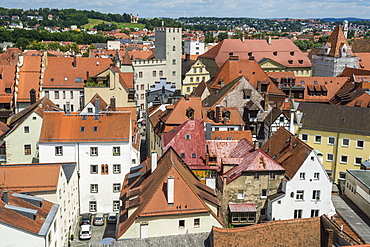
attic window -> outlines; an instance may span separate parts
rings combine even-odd
[[[189,107],[186,111],[186,116],[190,119],[194,119],[194,109],[190,108]]]
[[[97,132],[98,131],[98,127],[96,126],[93,127],[93,132]]]
[[[286,141],[287,144],[290,140],[290,139],[289,137]]]
[[[192,153],[192,158],[196,158],[196,153]]]
[[[215,113],[213,110],[211,110],[207,112],[207,115],[209,119],[213,120],[215,116],[214,117]]]
[[[185,153],[181,153],[181,158],[185,158]]]
[[[229,111],[225,111],[224,113],[223,111],[223,118],[225,118],[227,120],[231,119],[230,118],[230,112]]]
[[[64,77],[64,81],[68,81],[68,77]]]
[[[278,52],[277,54],[277,51],[274,51],[273,54],[275,56],[277,56]]]
[[[82,120],[86,120],[86,115],[83,115],[82,118]]]
[[[82,83],[82,78],[78,77],[76,77],[75,80],[75,82]]]
[[[303,60],[299,60],[297,61],[301,64],[303,64]]]
[[[318,85],[318,82],[316,81],[313,82],[315,83],[313,84]]]
[[[50,81],[53,82],[54,82],[54,78],[50,78]]]
[[[85,131],[85,127],[83,126],[80,127],[80,132],[84,132]]]
[[[188,133],[186,136],[185,134],[185,139],[188,140],[192,139],[191,138],[191,137]]]
[[[293,146],[294,149],[296,147],[298,143],[296,142]]]
[[[268,149],[264,151],[266,152],[264,153],[268,153],[269,151],[269,149]]]
[[[271,158],[274,159],[278,156],[276,155],[275,155]]]
[[[11,93],[11,88],[6,88],[5,91],[7,94]]]
[[[293,60],[288,60],[289,65],[290,64],[293,64]]]
[[[302,79],[301,84],[301,85],[305,85],[305,83]]]
[[[294,56],[294,51],[290,52],[290,55],[293,56]]]

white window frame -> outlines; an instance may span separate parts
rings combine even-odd
[[[302,218],[303,210],[301,209],[295,209],[294,212],[294,218]]]
[[[331,145],[335,145],[336,137],[329,136],[328,139],[328,143],[326,144]],[[333,138],[333,143],[330,142],[330,138]]]
[[[359,166],[360,166],[363,160],[363,158],[358,156],[355,156],[354,159],[354,165]],[[361,163],[357,163],[356,160],[357,158],[361,158]]]
[[[244,197],[244,190],[238,190],[237,195],[237,199],[244,199],[245,195]]]
[[[100,166],[93,164],[91,165],[90,166],[90,174],[98,174],[99,170],[98,167]],[[94,171],[93,173],[93,167],[96,167],[97,168],[95,173]]]
[[[120,207],[120,201],[118,200],[114,200],[113,203],[113,211],[119,211]]]
[[[320,200],[321,191],[319,190],[313,190],[312,196],[312,200],[318,200],[316,201]]]
[[[348,138],[342,138],[342,142],[341,146],[344,147],[349,147],[350,145],[350,139]],[[346,145],[344,144],[344,140],[348,140],[348,145]]]
[[[309,135],[305,133],[302,133],[301,136],[301,140],[304,142],[308,142]],[[305,135],[306,139],[303,138]]]
[[[296,200],[303,201],[304,199],[304,190],[297,190],[296,193]]]
[[[199,228],[200,226],[200,218],[194,218],[194,228]],[[198,221],[198,223],[195,222]]]
[[[305,172],[300,172],[299,178],[301,179],[299,180],[305,180]]]
[[[332,153],[327,153],[326,156],[326,161],[329,162],[333,162],[334,160],[334,154]],[[328,155],[332,155],[332,159],[330,160],[328,157]]]
[[[322,136],[320,135],[315,135],[314,138],[314,143],[319,144],[323,143],[322,142]],[[316,138],[319,138],[319,141],[316,140]]]
[[[341,155],[340,158],[340,163],[344,164],[348,164],[348,155]],[[346,157],[346,161],[341,160],[343,159],[341,158]]]
[[[119,183],[113,183],[113,193],[117,193],[120,192],[121,188],[121,184]]]
[[[113,164],[113,173],[116,174],[120,174],[121,172],[121,164]]]
[[[97,202],[95,201],[89,201],[89,211],[92,212],[97,212]]]
[[[314,172],[314,180],[319,180],[320,178],[320,173],[318,172]]]
[[[121,154],[120,149],[120,148],[118,145],[117,147],[113,147],[113,156],[120,156],[120,152]]]
[[[98,147],[90,147],[90,156],[98,156]]]
[[[29,126],[24,126],[24,133],[30,133],[30,129]]]
[[[311,209],[311,217],[318,217],[319,215],[319,209]]]
[[[364,149],[365,143],[365,141],[363,140],[356,140],[356,148],[359,149]],[[362,145],[362,147],[357,144],[360,142],[364,143]]]
[[[90,192],[93,193],[98,193],[98,184],[90,184]]]
[[[63,156],[63,146],[55,146],[55,156]]]

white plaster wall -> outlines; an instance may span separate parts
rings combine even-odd
[[[63,109],[63,104],[64,106],[68,100],[72,106],[73,104],[73,111],[76,112],[79,110],[80,104],[80,92],[84,92],[84,88],[74,88],[76,89],[64,88],[53,89],[49,88],[43,88],[41,92],[40,91],[40,96],[43,97],[45,96],[45,91],[49,91],[49,99],[52,101],[62,109]],[[59,99],[55,99],[55,91],[59,91]],[[63,95],[63,91],[67,92],[66,93],[66,97],[64,99]],[[71,98],[71,90],[73,93],[73,98]],[[80,83],[83,84],[83,83],[84,82]]]
[[[21,230],[8,226],[4,225],[1,222],[0,227],[0,232],[1,246],[4,247],[17,247],[21,246],[34,247],[41,247],[46,246],[44,237],[31,234]]]
[[[291,180],[286,183],[286,194],[283,198],[272,203],[272,208],[271,215],[269,215],[269,219],[282,220],[294,218],[294,209],[302,209],[302,218],[307,218],[311,217],[311,209],[319,209],[319,215],[326,214],[331,215],[334,211],[334,209],[331,200],[331,188],[332,184],[317,156],[315,152],[312,151],[295,175]],[[296,200],[296,196],[297,190],[304,190],[304,196],[303,200]],[[320,190],[320,200],[312,200],[313,190]],[[314,179],[315,171],[320,173],[318,181]],[[300,179],[300,172],[305,172],[305,180]],[[294,198],[290,197],[292,192],[294,193]],[[310,160],[312,156],[314,160]]]
[[[147,217],[140,218],[133,223],[126,233],[119,237],[119,239],[140,238],[140,222],[148,221],[148,237],[155,237],[173,235],[183,234],[190,233],[194,233],[211,232],[212,226],[223,227],[211,214],[207,213],[196,213],[198,214],[179,215],[169,216]],[[200,218],[200,227],[194,227],[194,218]],[[185,227],[179,230],[179,220],[185,220]]]
[[[11,164],[15,164],[32,163],[33,158],[38,156],[38,152],[37,147],[37,143],[39,139],[43,119],[39,114],[33,113],[24,121],[11,133],[4,138],[6,145],[6,163]],[[25,155],[24,146],[29,144],[31,145],[31,155]],[[29,133],[24,133],[24,127],[29,125]]]

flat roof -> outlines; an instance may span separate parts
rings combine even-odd
[[[347,172],[351,174],[353,176],[368,188],[370,189],[370,170],[360,170],[348,169]]]

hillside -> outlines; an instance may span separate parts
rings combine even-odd
[[[91,29],[95,26],[102,23],[110,23],[115,24],[118,28],[122,29],[129,28],[139,28],[140,30],[144,28],[145,26],[145,25],[140,23],[134,24],[136,23],[131,23],[113,22],[115,21],[110,22],[99,19],[93,19],[89,18],[88,21],[88,23],[82,26],[83,28],[87,29]]]

